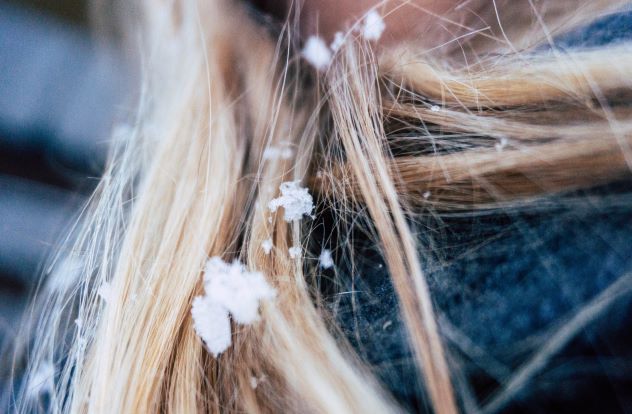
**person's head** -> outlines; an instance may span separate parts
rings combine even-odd
[[[628,1],[429,1],[310,1],[266,9],[266,2],[215,0],[140,1],[130,39],[142,45],[142,86],[137,112],[128,127],[117,129],[111,161],[75,240],[74,254],[84,269],[69,292],[55,292],[47,303],[31,371],[50,360],[57,365],[57,385],[49,401],[54,411],[65,412],[383,412],[398,411],[402,406],[380,383],[338,326],[334,296],[348,293],[354,267],[354,238],[373,244],[387,266],[416,370],[417,398],[438,413],[454,413],[465,399],[457,370],[444,346],[421,262],[434,246],[419,242],[414,225],[421,217],[430,222],[451,213],[476,214],[507,208],[527,208],[542,199],[629,177],[632,112],[627,104],[631,89],[632,54],[628,44],[589,50],[557,50],[552,39],[625,5]],[[205,295],[203,276],[206,261],[215,255],[227,262],[239,259],[249,271],[260,272],[276,294],[261,303],[259,321],[243,325],[233,313],[229,347],[215,356],[196,331],[190,309],[196,297]],[[295,181],[313,197],[315,209],[297,220],[286,220],[280,186]],[[329,58],[316,70],[302,51],[311,35],[320,36]],[[384,19],[385,32],[366,31],[365,19],[372,10]],[[323,250],[332,252],[334,267],[318,265]],[[337,31],[342,35],[340,47],[330,48]],[[24,398],[22,410],[34,407],[33,399]]]

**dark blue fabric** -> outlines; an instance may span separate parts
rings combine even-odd
[[[632,9],[629,11],[612,15],[599,20],[585,28],[579,29],[560,37],[555,42],[558,47],[568,48],[579,47],[592,47],[601,46],[607,44],[614,44],[632,40]]]
[[[428,222],[418,226],[422,246],[433,246],[433,254],[423,254],[426,274],[438,313],[453,326],[492,358],[507,367],[513,367],[529,350],[534,349],[561,318],[571,314],[626,272],[632,272],[632,207],[592,207],[586,201],[579,210],[552,211],[547,213],[507,213],[478,217],[446,219],[441,225],[430,226]],[[374,245],[361,243],[356,248],[354,254],[364,259],[356,263],[353,280],[349,279],[345,294],[336,296],[333,306],[348,338],[396,395],[416,409],[422,406],[416,369],[406,342],[403,325],[398,313],[398,306],[390,279]],[[630,308],[626,302],[610,310],[606,323],[591,328],[575,345],[581,348],[592,347],[589,342],[605,330],[618,335],[629,324]],[[483,370],[472,374],[480,380],[490,380],[490,375]],[[559,361],[568,361],[572,358],[566,352]],[[574,358],[585,357],[581,351]]]
[[[422,261],[445,338],[451,349],[451,362],[464,370],[479,398],[484,398],[498,383],[494,378],[500,369],[513,369],[549,335],[559,321],[571,314],[625,273],[632,272],[632,204],[627,200],[632,188],[629,182],[556,200],[557,208],[537,211],[537,204],[519,211],[503,211],[492,214],[424,219],[415,225],[420,240]],[[367,235],[359,231],[339,236],[344,244],[353,245],[352,255],[341,254],[335,259],[342,265],[341,274],[349,275],[342,293],[330,296],[330,304],[347,338],[401,402],[412,411],[423,411],[427,406],[407,342],[394,291],[379,251]],[[516,401],[506,412],[632,412],[632,364],[623,361],[632,361],[632,333],[628,333],[632,315],[632,302],[626,299],[610,310],[607,317],[592,325],[567,347]],[[632,40],[632,11],[611,16],[557,39],[556,46],[563,48],[597,47]],[[498,366],[487,367],[459,350],[446,330],[458,331]]]

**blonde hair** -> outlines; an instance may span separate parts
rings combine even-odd
[[[321,209],[331,209],[343,229],[349,216],[364,215],[387,264],[415,358],[431,406],[438,413],[454,413],[460,404],[420,263],[419,246],[407,220],[421,211],[480,210],[515,206],[550,195],[610,182],[631,174],[632,113],[625,103],[631,91],[632,55],[629,45],[570,52],[534,50],[546,40],[623,6],[627,1],[555,1],[549,11],[511,4],[534,19],[484,17],[490,2],[473,2],[488,30],[477,30],[476,23],[453,22],[475,32],[467,43],[420,51],[412,42],[385,50],[352,38],[340,49],[326,73],[311,73],[297,57],[294,25],[284,24],[278,36],[255,22],[241,4],[225,0],[141,2],[140,17],[145,47],[143,89],[133,126],[116,130],[113,156],[75,239],[72,254],[84,265],[74,286],[66,292],[55,292],[46,299],[30,364],[31,373],[45,361],[55,361],[58,371],[49,403],[53,412],[127,413],[158,412],[397,412],[401,409],[346,341],[317,289],[320,271],[305,260],[289,258],[288,247],[307,245],[312,229],[309,222],[288,223],[270,214],[266,207],[283,181],[302,180],[318,198]],[[240,258],[248,267],[262,272],[277,291],[276,300],[264,303],[259,324],[234,328],[231,348],[216,359],[210,356],[194,331],[190,312],[192,299],[201,292],[201,271],[208,257]],[[295,154],[291,159],[263,159],[264,149],[289,143]],[[42,401],[26,398],[26,389],[16,403],[22,413],[36,408]],[[274,251],[267,256],[259,246],[271,237]],[[102,286],[110,287],[105,301],[98,293]]]

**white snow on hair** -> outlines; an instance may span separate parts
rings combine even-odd
[[[264,374],[262,374],[262,375],[258,377],[252,376],[250,378],[250,385],[252,389],[256,389],[260,383],[264,382],[267,378],[268,377]]]
[[[495,148],[498,152],[502,152],[506,146],[507,146],[508,142],[507,138],[503,137],[501,137],[499,141],[495,144]]]
[[[289,256],[294,259],[300,257],[302,251],[301,247],[295,246],[293,246],[288,249]]]
[[[221,306],[214,303],[204,296],[198,296],[193,300],[191,312],[194,323],[194,327],[197,333],[203,340],[211,354],[216,357],[229,347],[231,343],[231,329],[228,311]]]
[[[216,357],[228,348],[231,343],[231,331],[229,314],[236,323],[247,325],[256,322],[259,316],[258,312],[260,301],[273,299],[277,293],[267,282],[262,273],[248,271],[240,261],[236,260],[231,263],[227,263],[217,256],[209,259],[205,267],[204,278],[205,295],[196,297],[193,302],[191,313],[193,318],[195,330],[205,343],[209,351]]]
[[[362,28],[362,34],[365,39],[371,41],[378,41],[382,34],[385,29],[385,24],[382,18],[379,13],[375,10],[371,10],[365,16]]]
[[[319,261],[320,267],[324,269],[328,269],[334,266],[334,264],[331,252],[329,249],[323,249],[319,257]]]
[[[261,243],[261,247],[266,255],[270,254],[271,251],[273,247],[273,244],[272,239],[268,238]]]
[[[317,36],[309,36],[302,51],[302,56],[313,66],[318,70],[325,70],[329,65],[332,58],[332,54],[323,39]]]
[[[330,45],[330,47],[333,52],[337,52],[344,43],[345,39],[344,33],[340,32],[336,32],[334,36],[334,40],[333,41]]]
[[[279,207],[284,207],[284,221],[289,222],[300,220],[305,215],[311,215],[314,207],[312,196],[309,194],[308,189],[301,187],[299,181],[292,181],[290,182],[285,182],[280,185],[281,196],[273,199],[269,202],[268,206],[271,212],[276,212]]]

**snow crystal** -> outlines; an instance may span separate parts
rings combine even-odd
[[[273,247],[273,244],[272,239],[268,238],[261,243],[261,247],[266,255],[270,254],[271,251]]]
[[[300,187],[300,181],[293,181],[291,182],[285,182],[280,185],[281,196],[270,201],[268,205],[271,212],[275,212],[280,207],[284,207],[284,221],[289,222],[300,220],[305,215],[311,215],[313,208],[313,200],[307,189]]]
[[[442,109],[437,105],[432,105],[430,109],[431,109],[432,112],[438,112]]]
[[[333,41],[330,45],[330,47],[333,52],[337,52],[343,44],[345,40],[345,35],[341,32],[336,32],[334,36],[334,40]]]
[[[228,311],[220,305],[214,303],[205,296],[198,296],[193,301],[191,312],[194,323],[194,327],[197,333],[203,340],[211,354],[216,357],[228,348],[231,343],[231,329]]]
[[[265,381],[266,381],[267,377],[265,374],[263,374],[259,377],[253,376],[250,377],[250,385],[253,390],[257,388],[259,385]]]
[[[258,312],[260,301],[273,299],[277,293],[267,282],[262,273],[247,271],[244,265],[237,260],[228,264],[218,257],[209,258],[205,268],[204,279],[205,295],[196,297],[193,302],[191,313],[193,317],[195,330],[205,343],[211,353],[216,357],[231,345],[231,331],[229,315],[236,322],[242,324],[253,324],[258,318]]]
[[[288,248],[288,252],[291,258],[295,259],[301,256],[302,251],[301,247],[295,246]]]
[[[507,146],[508,142],[507,138],[503,137],[502,137],[499,142],[498,141],[495,145],[495,149],[499,152],[502,152],[505,147]]]
[[[382,18],[379,13],[375,10],[371,10],[365,17],[364,22],[362,29],[362,34],[366,40],[373,41],[378,41],[382,34],[385,29],[385,24]]]
[[[313,66],[318,70],[325,70],[329,65],[332,58],[332,53],[323,40],[323,39],[317,36],[310,36],[305,45],[302,52],[303,57]]]
[[[334,263],[332,257],[331,251],[328,249],[323,249],[319,257],[319,259],[320,267],[324,269],[328,269],[334,266]]]
[[[213,302],[221,305],[229,311],[235,321],[242,324],[250,324],[258,320],[259,301],[273,299],[277,293],[266,281],[262,273],[258,272],[249,272],[238,260],[228,265],[216,256],[208,261],[205,272],[205,288],[206,294]]]
[[[430,198],[431,194],[431,192],[429,191],[425,191],[422,195],[425,200],[426,198],[426,200]]]

